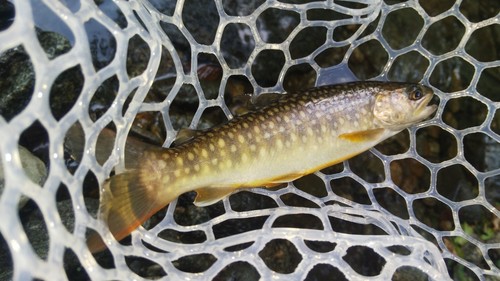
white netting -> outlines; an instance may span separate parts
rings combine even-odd
[[[500,280],[500,42],[499,1],[396,1],[358,0],[344,1],[134,0],[130,1],[14,0],[0,3],[0,113],[1,191],[0,206],[0,279],[93,280],[167,279],[172,280],[285,280],[365,279],[397,280]],[[434,88],[441,101],[435,117],[403,132],[367,153],[274,190],[257,189],[240,192],[208,208],[193,207],[191,194],[183,195],[119,245],[95,217],[99,193],[98,187],[113,170],[123,170],[124,144],[133,134],[169,147],[181,127],[207,128],[223,121],[241,106],[241,93],[280,92],[355,79],[420,81]],[[82,126],[84,147],[80,163],[71,162],[65,136],[74,123]],[[84,241],[87,233],[96,230],[110,243],[109,250],[91,255]],[[103,155],[100,140],[110,143],[103,128],[110,127],[117,132],[113,151]]]

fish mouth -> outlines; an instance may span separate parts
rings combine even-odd
[[[418,101],[415,112],[416,117],[421,120],[426,118],[436,111],[438,106],[434,104],[430,105],[429,104],[435,95],[432,93],[427,93],[422,99]]]

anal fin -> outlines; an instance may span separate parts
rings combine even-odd
[[[255,182],[247,185],[241,186],[237,186],[221,188],[211,187],[202,188],[195,190],[198,193],[194,201],[194,204],[199,207],[204,207],[215,203],[232,194],[236,190],[240,188],[249,188],[262,186],[268,188],[276,187],[281,184],[289,182],[301,177],[305,174],[303,173],[293,173],[291,174],[283,175],[266,181],[257,183]]]
[[[211,205],[219,201],[228,196],[236,190],[237,189],[233,187],[225,188],[215,188],[212,187],[208,188],[201,188],[196,190],[197,195],[194,201],[194,204],[198,207],[203,207]]]
[[[378,129],[373,129],[348,133],[343,134],[339,135],[339,138],[354,142],[358,142],[371,141],[375,140],[383,134],[384,130],[383,128],[376,128]]]
[[[290,173],[292,174],[288,174],[280,176],[271,180],[263,185],[264,187],[269,188],[277,186],[281,184],[293,181],[305,175],[304,173]]]

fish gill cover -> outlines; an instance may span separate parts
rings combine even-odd
[[[0,156],[0,280],[100,280],[104,279],[281,280],[362,280],[369,277],[384,280],[500,280],[500,98],[500,4],[496,1],[430,1],[364,0],[342,1],[258,1],[223,0],[147,1],[10,0],[0,2]],[[127,239],[116,243],[103,222],[96,218],[101,185],[111,173],[123,171],[126,142],[145,142],[160,146],[170,146],[182,128],[207,129],[229,120],[248,106],[247,93],[266,103],[265,93],[278,93],[355,80],[420,82],[433,88],[440,101],[435,117],[398,134],[357,157],[276,188],[241,191],[207,208],[193,206],[194,193],[184,194],[145,223]],[[93,255],[86,246],[86,237],[97,231],[109,244],[107,250]]]

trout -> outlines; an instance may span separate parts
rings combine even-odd
[[[369,149],[406,128],[429,117],[436,109],[436,105],[428,105],[434,94],[431,88],[418,84],[387,82],[357,82],[344,84],[318,87],[306,91],[286,94],[276,102],[259,110],[236,117],[225,124],[200,134],[189,141],[173,148],[151,148],[144,151],[136,160],[137,166],[113,176],[104,183],[100,203],[99,218],[107,223],[110,231],[118,241],[124,238],[154,214],[185,192],[196,191],[197,195],[194,202],[198,206],[207,206],[218,201],[239,189],[258,187],[272,187],[298,178],[343,161]],[[88,238],[89,249],[94,252],[102,250],[105,246],[101,238],[95,233]]]

